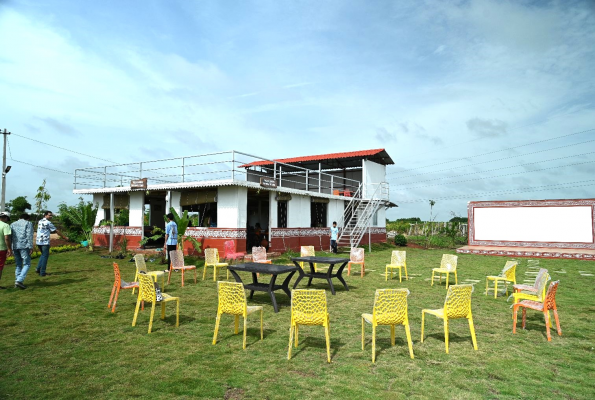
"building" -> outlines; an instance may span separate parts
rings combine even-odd
[[[395,164],[384,149],[369,150],[270,160],[237,151],[233,151],[75,170],[75,194],[92,195],[99,209],[93,233],[95,246],[108,246],[111,238],[114,247],[126,236],[129,250],[138,248],[140,240],[150,232],[153,226],[164,228],[164,216],[172,206],[178,213],[187,211],[193,215],[198,226],[189,227],[185,234],[199,240],[204,248],[217,247],[222,253],[224,241],[233,240],[238,251],[251,251],[251,246],[261,244],[268,245],[270,251],[298,250],[302,245],[313,245],[317,250],[330,248],[329,228],[334,220],[341,229],[340,243],[344,245],[386,241],[385,209],[395,205],[389,201],[388,185],[385,181],[386,165]],[[129,226],[100,225],[101,221],[112,221],[121,210],[129,210]]]

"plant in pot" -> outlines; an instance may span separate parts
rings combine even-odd
[[[97,205],[90,202],[85,202],[81,197],[78,204],[74,206],[68,206],[64,203],[59,204],[59,217],[60,221],[68,232],[69,232],[68,237],[78,237],[82,239],[82,242],[87,242],[89,251],[93,251],[93,239],[92,232],[95,222],[98,208]]]

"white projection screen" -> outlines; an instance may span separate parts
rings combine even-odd
[[[469,202],[469,213],[470,231],[469,244],[478,245],[544,247],[554,244],[558,247],[579,248],[595,248],[594,215],[595,200],[577,200],[573,201],[559,200],[545,201],[491,202]]]

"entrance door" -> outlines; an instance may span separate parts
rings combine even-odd
[[[269,192],[264,190],[248,190],[247,207],[247,230],[246,251],[251,252],[253,247],[258,246],[269,247],[269,226],[270,222],[269,213]]]

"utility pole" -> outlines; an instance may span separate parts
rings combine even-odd
[[[3,154],[2,177],[1,199],[0,206],[0,211],[5,212],[5,205],[6,183],[6,175],[10,169],[10,167],[7,168],[6,163],[6,155],[7,139],[7,135],[12,134],[5,129],[2,132],[4,141],[3,142]]]

